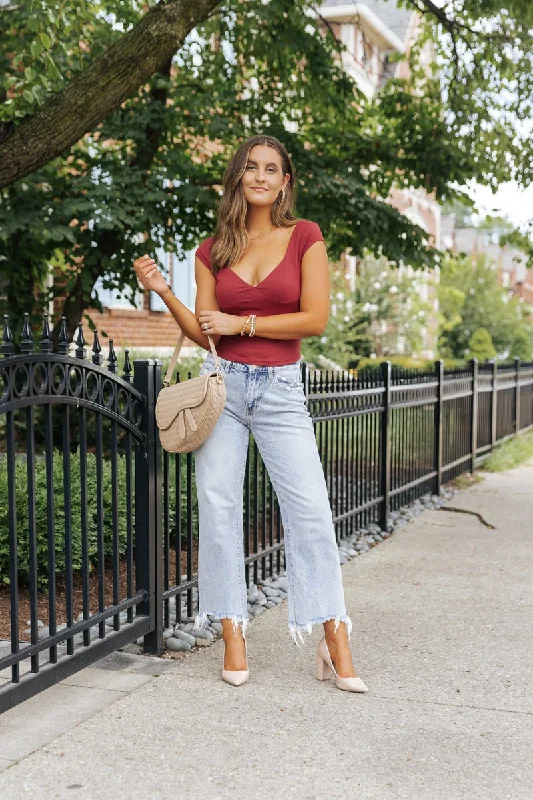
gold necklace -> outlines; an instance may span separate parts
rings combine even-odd
[[[267,231],[263,233],[258,236],[250,237],[249,235],[249,241],[259,240],[259,239],[263,238],[271,231],[272,231],[275,226],[271,226]]]

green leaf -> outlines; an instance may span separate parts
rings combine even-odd
[[[30,51],[33,58],[37,59],[40,55],[42,51],[42,47],[40,41],[36,39],[34,40],[33,40],[30,46]]]
[[[52,39],[48,34],[48,33],[44,31],[40,33],[40,39],[42,43],[46,49],[50,49],[50,48],[52,44]]]

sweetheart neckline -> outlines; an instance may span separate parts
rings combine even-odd
[[[247,286],[251,288],[257,288],[263,284],[283,263],[287,258],[292,241],[295,235],[295,231],[297,226],[301,220],[298,220],[293,227],[293,231],[292,232],[284,255],[281,261],[257,284],[253,285],[246,281],[231,268],[228,268],[228,271],[235,275],[239,280]]]

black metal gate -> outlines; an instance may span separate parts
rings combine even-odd
[[[122,376],[117,375],[117,358],[110,340],[106,367],[96,332],[89,361],[80,325],[77,337],[75,355],[70,357],[65,321],[54,353],[47,315],[36,353],[27,316],[22,333],[20,353],[15,354],[12,333],[5,317],[0,360],[0,504],[0,601],[9,614],[2,613],[0,640],[0,712],[25,699],[143,635],[149,648],[156,638],[155,605],[156,500],[157,457],[154,412],[156,361],[135,362],[134,372],[126,350]]]

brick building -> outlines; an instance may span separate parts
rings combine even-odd
[[[420,17],[415,11],[398,6],[395,0],[368,0],[356,3],[347,3],[336,0],[330,0],[320,8],[320,13],[337,38],[344,44],[345,50],[342,55],[343,66],[367,97],[372,98],[388,79],[395,78],[404,78],[408,76],[408,67],[405,61],[398,62],[390,57],[398,53],[406,53],[418,36]],[[438,248],[442,248],[441,231],[441,208],[437,201],[423,190],[414,189],[393,189],[386,200],[426,232],[430,241]],[[438,320],[438,303],[436,293],[438,270],[415,271],[408,265],[399,267],[400,272],[406,272],[416,279],[418,292],[423,300],[431,304],[432,310],[424,334],[424,346],[418,355],[425,358],[434,358],[436,348]],[[353,289],[359,265],[357,258],[345,254],[344,263],[350,284]],[[421,54],[422,64],[429,65],[434,57],[433,49],[428,44]],[[401,335],[398,339],[398,352],[404,352]]]
[[[483,253],[490,261],[497,271],[502,286],[508,289],[510,295],[518,296],[530,307],[530,317],[533,323],[533,267],[528,267],[527,257],[524,252],[508,245],[500,246],[500,238],[504,231],[497,228],[479,228],[473,227],[455,228],[454,215],[450,214],[444,219],[448,233],[446,241],[447,248],[456,254],[463,253],[469,254],[475,259],[478,254]]]

